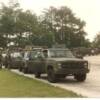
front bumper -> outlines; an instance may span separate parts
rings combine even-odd
[[[88,69],[84,69],[86,68],[82,69],[69,69],[65,68],[67,69],[62,68],[58,70],[56,70],[55,74],[82,74],[87,73],[91,70]]]

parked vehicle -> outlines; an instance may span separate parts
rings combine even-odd
[[[30,55],[27,57],[29,58],[24,61],[25,63],[24,68],[23,66],[24,72],[32,71],[35,75],[35,77],[39,78],[43,73],[47,73],[49,83],[50,82],[58,82],[56,81],[60,78],[65,78],[65,77],[70,75],[74,76],[74,78],[78,81],[84,81],[86,78],[88,71],[89,73],[88,61],[74,57],[72,53],[69,49],[63,48],[49,48],[51,49],[47,49],[35,50],[26,55]]]
[[[5,63],[5,67],[9,69],[13,68],[12,69],[20,68],[18,67],[23,66],[23,56],[22,52],[16,51],[12,51],[14,52],[9,52],[6,57],[5,59],[6,59]]]

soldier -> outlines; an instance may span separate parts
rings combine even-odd
[[[0,68],[2,68],[2,55],[0,53]]]
[[[8,52],[5,58],[5,68],[8,68],[11,62],[11,57],[9,52]]]
[[[10,69],[11,65],[11,56],[9,52],[8,54],[7,60],[8,64],[8,68]]]

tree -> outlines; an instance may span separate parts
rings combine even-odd
[[[17,4],[15,3],[12,4],[14,5],[9,4],[11,5],[7,6],[3,4],[2,5],[2,9],[0,11],[0,33],[2,36],[2,38],[5,38],[5,42],[6,46],[7,48],[7,46],[11,41],[10,40],[10,36],[13,35],[14,31],[15,21],[15,12],[18,8],[19,4],[18,6],[18,2]]]
[[[94,39],[93,44],[92,42],[93,47],[97,47],[100,48],[100,32],[98,32]]]
[[[53,7],[49,7],[51,8],[45,10],[44,13],[44,19],[42,20],[42,24],[43,22],[45,26],[49,33],[50,32],[54,33],[55,38],[54,41],[60,43],[64,43],[68,46],[66,47],[72,47],[81,46],[83,45],[82,42],[84,43],[85,39],[86,32],[84,32],[84,30],[85,22],[78,18],[76,18],[74,14],[69,8],[65,7],[58,8],[58,9]],[[79,44],[80,43],[82,44]]]
[[[8,6],[4,5],[2,5],[2,7],[0,11],[0,39],[2,39],[7,40],[3,42],[2,41],[0,45],[5,46],[7,47],[12,41],[14,45],[14,46],[23,47],[24,47],[27,45],[45,45],[50,47],[55,43],[57,43],[62,44],[62,43],[66,44],[66,46],[71,48],[72,47],[87,46],[88,42],[85,38],[86,34],[86,33],[84,30],[85,22],[75,16],[74,14],[69,8],[65,7],[56,8],[52,7],[49,8],[44,11],[43,15],[39,16],[38,16],[30,11],[31,10],[23,11],[24,10],[20,8],[20,5],[16,2],[14,2],[11,0]]]
[[[9,5],[8,6],[4,5],[2,5],[2,8],[0,12],[0,32],[5,39],[6,37],[7,42],[6,40],[6,46],[12,42],[14,43],[14,46],[24,47],[26,45],[31,43],[30,38],[29,40],[30,35],[35,33],[37,30],[37,16],[30,11],[29,10],[25,11],[24,12],[21,8],[20,10],[20,5],[16,2],[10,1]],[[13,36],[15,38],[10,38]]]
[[[35,34],[37,27],[36,29],[37,25],[37,17],[34,13],[33,15],[30,11],[26,11],[24,12],[21,11],[17,12],[17,14],[15,26],[15,31],[16,29],[15,33],[17,37],[15,40],[16,40],[16,43],[17,45],[22,47],[31,43],[30,38],[29,40],[30,36],[30,35]]]
[[[0,48],[5,48],[6,46],[6,38],[2,36],[4,35],[0,34]]]
[[[31,38],[30,38],[32,42],[33,45],[45,46],[50,47],[53,45],[53,33],[45,33],[43,34],[39,35],[41,34],[39,34],[31,36]]]

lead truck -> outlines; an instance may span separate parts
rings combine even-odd
[[[46,73],[47,75],[48,81],[51,82],[55,83],[56,82],[61,78],[65,78],[67,76],[74,76],[74,78],[78,81],[82,82],[86,80],[87,74],[90,71],[88,61],[83,59],[76,58],[69,49],[63,48],[50,48],[48,49],[43,49],[30,52],[30,56],[27,56],[30,58],[23,62],[25,62],[25,63],[23,67],[24,71],[25,72],[30,71],[34,73],[36,78],[40,78],[41,74],[42,74]]]

